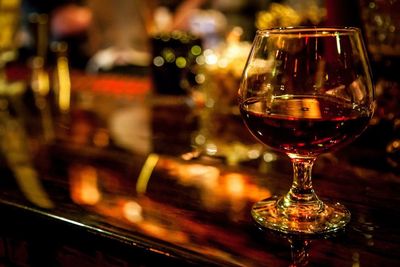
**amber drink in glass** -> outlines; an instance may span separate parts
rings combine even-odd
[[[239,91],[239,102],[241,114],[248,129],[259,141],[273,149],[287,154],[292,161],[294,172],[293,185],[285,196],[274,197],[257,202],[252,209],[252,216],[261,226],[286,233],[299,234],[321,234],[336,231],[345,226],[350,220],[350,212],[338,202],[322,202],[314,192],[311,175],[313,164],[320,153],[330,152],[353,141],[368,125],[373,113],[374,105],[374,91],[366,51],[359,28],[335,28],[299,27],[262,30],[257,32],[243,75]]]

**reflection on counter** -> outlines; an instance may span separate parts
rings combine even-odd
[[[93,225],[101,228],[100,222],[113,225],[122,229],[129,229],[152,238],[181,246],[191,251],[220,259],[233,264],[254,265],[249,259],[256,255],[272,262],[276,261],[268,254],[246,246],[249,236],[244,232],[234,237],[225,229],[213,224],[221,219],[227,227],[241,227],[248,219],[248,209],[255,200],[270,196],[275,189],[258,183],[255,172],[247,172],[234,168],[227,168],[219,161],[181,153],[181,159],[163,154],[148,154],[148,150],[142,150],[134,144],[125,144],[117,133],[116,129],[127,123],[117,114],[133,114],[132,110],[140,110],[140,101],[117,106],[113,105],[115,98],[102,101],[101,108],[95,99],[75,95],[79,101],[75,101],[69,113],[54,119],[55,135],[53,139],[42,142],[41,135],[24,134],[23,126],[18,126],[20,135],[4,138],[5,143],[2,147],[3,154],[11,160],[14,156],[23,155],[33,157],[22,162],[25,169],[29,167],[31,175],[25,170],[23,180],[19,168],[9,159],[6,166],[10,168],[25,196],[26,201],[49,213],[65,210],[66,214],[73,215],[83,225]],[[139,124],[129,123],[132,127],[143,127],[164,120],[159,116],[166,113],[157,112],[154,117],[143,121]],[[247,254],[246,260],[235,257],[214,246],[217,242],[219,247],[228,247],[232,250]],[[171,111],[168,107],[179,113],[182,109],[169,105],[165,106],[158,103],[152,109]],[[9,127],[15,124],[10,116],[1,121],[7,124],[9,134],[15,131]],[[181,137],[191,136],[190,128],[186,128]],[[148,143],[160,133],[155,131],[153,136],[148,136]],[[125,132],[127,138],[135,136]],[[179,202],[184,198],[188,200],[183,204]],[[216,218],[209,214],[220,214]],[[85,217],[90,213],[92,217]]]
[[[243,210],[258,198],[271,196],[270,190],[255,183],[256,179],[250,175],[235,171],[224,170],[216,166],[198,162],[185,161],[154,154],[150,154],[144,162],[142,167],[131,181],[126,181],[127,178],[116,170],[112,170],[94,165],[87,165],[71,161],[67,166],[72,200],[78,204],[92,206],[100,204],[102,200],[107,199],[110,192],[122,192],[127,185],[132,189],[127,192],[133,197],[142,197],[149,196],[163,201],[168,200],[168,196],[174,189],[169,187],[187,188],[186,192],[195,192],[201,202],[192,204],[188,203],[187,208],[203,209],[216,212],[225,210],[228,208],[232,210],[232,216],[240,218],[244,217]],[[166,192],[158,192],[154,196],[153,187],[162,188]],[[61,156],[54,155],[55,162],[59,161]],[[165,185],[160,187],[158,183]],[[73,152],[78,154],[79,150]]]
[[[267,197],[271,195],[270,190],[255,183],[256,178],[238,171],[228,170],[215,165],[189,161],[154,154],[150,154],[144,162],[141,169],[132,170],[132,156],[126,155],[129,159],[125,163],[125,169],[111,164],[108,168],[101,164],[101,159],[89,161],[81,157],[82,150],[76,148],[68,154],[62,154],[59,147],[51,147],[49,156],[51,160],[48,164],[59,167],[53,169],[52,177],[59,177],[69,184],[70,197],[73,202],[106,221],[125,228],[132,227],[139,232],[161,240],[179,245],[191,250],[211,256],[221,258],[228,262],[238,264],[238,260],[211,245],[217,242],[223,247],[230,247],[230,249],[245,252],[250,259],[254,253],[261,253],[245,246],[247,237],[245,233],[233,236],[223,229],[212,225],[217,218],[208,217],[209,212],[220,214],[222,219],[227,214],[225,225],[240,224],[248,220],[248,209],[252,202],[261,197]],[[183,206],[177,207],[180,198],[191,199]],[[195,211],[201,211],[205,217],[193,217]],[[173,197],[177,192],[184,192],[185,196]],[[60,166],[61,161],[68,172],[63,172]],[[243,262],[239,264],[253,264],[249,262]],[[197,242],[193,242],[193,238],[197,238]],[[269,258],[268,254],[261,257]],[[152,163],[148,165],[149,158]],[[145,186],[139,184],[144,182]]]

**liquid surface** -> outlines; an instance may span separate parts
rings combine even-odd
[[[240,109],[246,125],[250,131],[258,140],[274,149],[287,153],[304,156],[314,156],[328,151],[341,145],[349,143],[357,137],[367,126],[371,116],[371,112],[367,110],[329,96],[324,97],[292,96],[284,95],[272,99],[260,98],[252,98],[247,100],[240,105]]]

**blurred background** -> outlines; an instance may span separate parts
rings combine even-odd
[[[400,2],[396,0],[337,0],[283,0],[279,1],[239,0],[118,0],[114,1],[96,0],[62,0],[58,1],[20,0],[0,0],[0,20],[1,26],[0,39],[1,93],[6,104],[3,108],[25,118],[24,123],[29,129],[37,127],[37,121],[30,119],[36,113],[42,122],[40,133],[48,141],[57,135],[54,117],[70,120],[75,106],[93,109],[94,103],[99,104],[86,94],[74,95],[79,88],[84,91],[107,92],[124,97],[127,102],[133,100],[125,95],[130,92],[135,96],[138,91],[152,101],[152,115],[165,113],[166,109],[157,110],[156,102],[166,106],[179,103],[195,114],[177,122],[182,132],[189,128],[188,145],[209,155],[223,157],[233,164],[250,158],[258,158],[264,150],[242,130],[243,126],[238,114],[236,98],[240,77],[256,30],[274,27],[303,26],[355,26],[362,30],[369,53],[377,91],[378,107],[373,124],[380,125],[378,141],[397,162],[399,142],[400,111],[397,103],[400,99],[398,75],[400,52]],[[136,125],[132,131],[141,136],[150,137],[150,131],[164,131],[166,126],[157,124],[147,128],[138,126],[143,125],[143,118],[148,118],[149,112],[134,108],[128,117],[137,118],[134,123],[130,121],[127,125]],[[142,141],[139,151],[147,152],[155,145]],[[103,114],[109,114],[105,101],[99,112]],[[162,138],[177,138],[177,134],[172,136],[161,134]],[[124,120],[117,128],[128,128]],[[24,99],[20,104],[9,100]]]
[[[209,49],[219,54],[232,42],[251,42],[256,29],[291,26],[354,26],[362,28],[373,61],[384,62],[387,58],[398,56],[399,28],[399,1],[367,0],[338,1],[328,0],[278,1],[234,0],[230,1],[224,0],[211,1],[203,0],[152,0],[148,1],[132,0],[105,1],[77,0],[48,1],[28,0],[1,0],[1,13],[8,14],[1,17],[6,30],[2,34],[2,47],[13,46],[18,52],[18,61],[24,61],[34,56],[44,57],[50,65],[51,55],[55,53],[55,42],[62,42],[68,45],[67,53],[70,66],[90,72],[109,71],[120,71],[129,66],[150,67],[155,57],[155,50],[161,46],[167,46],[168,38],[178,40],[173,46],[181,46],[180,51],[188,37],[193,44],[196,38],[203,51]]]
[[[173,244],[172,256],[178,247],[201,254],[222,259],[242,266],[275,265],[276,256],[290,257],[282,243],[265,243],[262,236],[246,224],[250,207],[254,201],[287,189],[291,170],[287,160],[259,144],[249,133],[242,122],[237,104],[237,90],[255,32],[259,29],[294,26],[353,26],[361,28],[368,51],[376,88],[377,108],[371,125],[358,140],[336,154],[323,155],[316,166],[316,183],[326,182],[321,193],[347,202],[356,211],[349,237],[324,247],[317,242],[317,266],[331,258],[337,266],[351,265],[360,266],[359,258],[367,264],[382,263],[388,265],[398,258],[396,243],[398,224],[392,208],[398,207],[398,176],[400,169],[400,0],[111,0],[0,0],[0,139],[1,201],[15,204],[28,212],[34,207],[44,214],[98,229],[101,236],[119,234],[123,243],[135,245],[138,239],[149,237],[150,243],[143,247],[158,254],[168,241]],[[34,252],[41,250],[45,256],[57,249],[34,229],[30,215],[21,220],[11,220],[10,226],[21,236],[24,232],[17,222],[27,222],[26,232],[37,235],[40,242],[33,245]],[[13,252],[1,236],[8,235],[8,228],[0,227],[0,267],[4,257]],[[82,242],[61,227],[50,239],[62,233],[76,243]],[[16,263],[6,266],[29,266],[19,254],[15,254]],[[92,246],[87,243],[79,244],[78,255]],[[52,235],[46,224],[40,223],[46,235]],[[158,239],[162,241],[160,250],[153,249]],[[99,265],[71,264],[70,266],[95,266]],[[60,266],[40,263],[33,266]],[[304,249],[296,251],[307,256]],[[126,254],[133,255],[130,246]]]
[[[88,73],[113,72],[132,74],[148,74],[155,70],[157,74],[163,75],[158,69],[171,69],[171,65],[178,65],[185,70],[183,75],[177,71],[174,75],[180,79],[178,86],[171,81],[170,87],[187,87],[194,84],[187,69],[194,68],[202,62],[203,56],[212,55],[223,59],[224,70],[237,66],[233,72],[240,73],[243,64],[226,64],[240,57],[245,58],[250,43],[257,29],[291,26],[355,26],[362,29],[377,75],[384,75],[393,78],[394,72],[388,73],[388,69],[395,65],[399,54],[399,4],[397,0],[353,0],[349,1],[317,0],[305,0],[301,1],[285,0],[278,1],[236,0],[229,1],[225,0],[210,1],[206,0],[130,0],[107,1],[75,0],[48,1],[28,0],[1,0],[1,6],[3,29],[1,42],[3,52],[8,48],[8,53],[2,52],[4,62],[16,60],[27,64],[36,55],[44,60],[43,65],[51,65],[62,49],[67,54],[69,67],[83,70]],[[187,50],[194,45],[198,45],[202,50],[195,50],[190,59]],[[239,55],[227,49],[241,44]],[[168,88],[176,93],[183,88]],[[197,55],[201,57],[196,61]],[[161,64],[162,59],[166,64]],[[186,78],[186,83],[181,81]]]
[[[256,29],[287,26],[310,25],[361,26],[361,17],[362,9],[369,9],[370,13],[385,8],[379,6],[378,0],[375,8],[371,8],[370,1],[332,1],[328,0],[280,1],[235,0],[231,1],[221,0],[214,1],[200,0],[156,0],[144,1],[136,0],[128,1],[120,0],[111,2],[102,0],[96,1],[48,1],[26,0],[3,0],[4,4],[10,1],[10,5],[20,5],[21,11],[21,23],[17,28],[16,44],[21,51],[21,56],[28,56],[33,53],[44,52],[39,50],[45,50],[45,46],[51,47],[51,43],[57,41],[63,41],[69,44],[70,63],[75,67],[86,68],[91,71],[108,70],[119,65],[128,64],[143,66],[150,65],[150,61],[152,46],[152,38],[161,33],[172,33],[177,31],[193,34],[196,38],[200,38],[203,47],[214,49],[227,42],[229,34],[236,28],[240,28],[239,40],[251,41]],[[382,25],[375,25],[389,28],[391,22],[385,21],[382,13]]]

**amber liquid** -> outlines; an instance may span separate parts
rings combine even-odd
[[[241,113],[246,125],[250,131],[258,140],[274,149],[287,153],[305,156],[314,156],[331,150],[354,140],[367,126],[372,114],[369,110],[354,106],[350,103],[330,97],[289,96],[285,95],[268,100],[264,98],[252,98],[247,100],[240,105]]]

